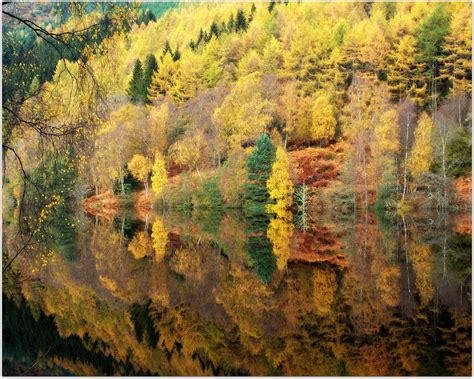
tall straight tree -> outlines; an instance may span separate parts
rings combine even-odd
[[[158,69],[158,66],[157,61],[154,55],[150,54],[146,57],[143,75],[143,99],[144,97],[146,103],[150,103],[150,101],[148,95],[148,88],[150,87],[152,80],[153,76]]]
[[[445,42],[443,46],[444,55],[441,62],[440,75],[439,79],[447,79],[451,86],[450,90],[452,94],[457,94],[460,92],[471,93],[472,85],[472,21],[471,6],[468,4],[460,4],[460,11],[452,20],[449,34],[445,38]]]
[[[141,62],[138,58],[135,63],[132,75],[127,92],[130,97],[132,103],[144,102],[145,98],[144,97],[144,84],[143,71]]]
[[[272,167],[276,155],[276,151],[275,147],[267,134],[263,133],[256,142],[256,146],[248,158],[247,163],[247,170],[249,183],[245,185],[246,193],[247,207],[250,212],[261,212],[265,213],[265,207],[270,199],[267,187],[267,181],[271,175]]]
[[[247,22],[244,12],[241,8],[237,12],[235,27],[235,30],[238,31],[244,31],[246,30],[248,25]]]
[[[417,44],[419,52],[418,60],[426,65],[425,75],[426,79],[429,83],[429,93],[431,100],[431,108],[436,111],[439,94],[446,90],[445,86],[439,84],[436,79],[439,75],[439,67],[438,63],[442,58],[443,54],[442,47],[445,37],[449,31],[449,17],[446,11],[444,4],[439,4],[428,17],[426,17],[416,32]]]
[[[406,35],[401,38],[395,49],[390,55],[390,64],[388,67],[388,88],[394,98],[401,102],[408,96],[415,99],[421,106],[426,95],[427,86],[423,76],[423,72],[425,68],[425,63],[417,61],[417,56],[416,39],[410,35]]]

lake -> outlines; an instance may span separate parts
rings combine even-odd
[[[15,261],[14,270],[4,274],[3,297],[3,372],[7,375],[383,375],[471,375],[471,214],[429,214],[401,217],[362,212],[343,219],[326,214],[303,230],[291,224],[254,224],[238,212],[200,211],[187,212],[167,211],[147,214],[117,214],[113,220],[77,214],[74,239],[66,251],[28,251]]]

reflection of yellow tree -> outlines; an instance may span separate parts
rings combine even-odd
[[[294,228],[291,222],[291,218],[273,218],[270,222],[267,232],[267,236],[272,243],[273,247],[273,253],[277,258],[277,264],[278,270],[283,270],[289,258],[290,254],[290,249],[291,237],[292,237]]]
[[[380,291],[381,300],[385,305],[393,307],[397,306],[399,302],[399,291],[400,275],[400,271],[399,267],[393,266],[387,267],[383,266],[379,275],[377,278],[377,286]]]
[[[290,167],[288,155],[282,147],[278,147],[276,153],[276,160],[272,167],[272,172],[270,177],[267,182],[267,186],[270,198],[274,200],[276,204],[267,204],[267,212],[275,214],[276,218],[272,219],[267,230],[267,236],[273,244],[273,253],[277,258],[277,266],[280,271],[284,268],[290,255],[290,241],[293,233],[292,216],[290,209],[292,203],[293,185],[290,178]]]
[[[140,259],[150,254],[151,250],[151,240],[146,232],[143,231],[138,233],[133,237],[128,246],[128,251],[133,255],[135,259]]]
[[[429,245],[425,245],[413,244],[410,250],[412,262],[416,277],[416,286],[418,290],[421,302],[424,306],[432,299],[434,289],[433,285],[432,276],[434,265],[433,259]]]
[[[163,258],[165,254],[166,250],[165,251],[168,240],[168,233],[162,221],[157,217],[153,224],[152,229],[152,234],[153,246],[155,253],[155,258],[156,262],[160,262]]]
[[[337,287],[336,273],[332,270],[328,269],[318,269],[314,270],[312,279],[313,283],[313,299],[316,310],[317,313],[322,316],[325,316],[329,314],[333,303]]]
[[[170,266],[175,272],[185,276],[199,274],[201,263],[200,257],[198,252],[195,247],[187,247],[185,248],[177,249],[173,254],[170,260]]]
[[[243,269],[239,267],[231,268],[230,275],[232,276],[224,282],[224,286],[219,292],[216,297],[217,303],[222,304],[227,313],[239,327],[241,334],[241,338],[245,339],[245,343],[250,343],[252,339],[260,339],[263,334],[263,318],[265,313],[273,309],[272,299],[273,299],[271,290],[264,284],[260,281],[256,279],[252,272]],[[254,345],[252,348],[257,349]]]

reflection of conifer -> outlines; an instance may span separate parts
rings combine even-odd
[[[266,236],[269,223],[269,217],[264,206],[270,201],[266,183],[271,173],[276,154],[275,147],[267,134],[262,134],[257,141],[255,148],[248,158],[247,163],[247,173],[250,183],[245,184],[245,196],[246,204],[245,208],[247,221],[247,231],[250,235],[248,242],[248,253],[259,277],[266,283],[270,281],[273,273],[276,269],[276,258],[272,252],[272,246],[270,241]]]
[[[253,236],[248,239],[248,251],[252,264],[256,271],[257,276],[266,284],[270,282],[272,276],[276,269],[276,258],[272,252],[272,245],[269,239],[265,236]]]

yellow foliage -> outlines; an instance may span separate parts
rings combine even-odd
[[[151,99],[156,99],[164,95],[168,94],[172,94],[172,90],[174,87],[179,63],[174,61],[170,53],[167,53],[159,64],[158,71],[154,75],[148,92]]]
[[[472,81],[470,78],[472,70],[472,12],[471,5],[467,3],[456,3],[457,9],[451,23],[450,31],[445,38],[445,44],[443,49],[445,54],[442,60],[443,66],[440,71],[441,72],[440,79],[447,78],[452,84],[451,92],[455,94],[461,91],[470,94],[472,87]]]
[[[260,86],[260,76],[256,73],[240,78],[236,83],[231,92],[224,100],[221,106],[214,111],[213,118],[216,123],[220,126],[219,133],[220,141],[232,149],[236,149],[243,142],[248,140],[255,139],[262,133],[267,125],[272,120],[269,111],[269,102],[262,97]]]
[[[400,100],[405,97],[409,96],[415,99],[421,104],[426,93],[427,87],[423,77],[424,64],[417,61],[417,50],[415,37],[410,35],[406,35],[402,37],[391,56],[391,61],[388,67],[388,87],[396,99]]]
[[[375,133],[380,150],[382,155],[390,153],[394,154],[398,152],[400,147],[399,140],[399,136],[398,115],[396,110],[392,109],[382,114],[379,124],[375,127]]]
[[[332,306],[337,289],[337,285],[336,274],[333,270],[327,269],[314,269],[312,280],[313,284],[313,298],[315,309],[318,314],[322,316],[329,314]]]
[[[178,141],[171,145],[169,151],[169,155],[177,165],[183,166],[187,168],[192,169],[196,168],[198,162],[200,158],[202,149],[204,144],[204,138],[202,133],[198,133],[191,137],[187,137]]]
[[[416,277],[415,281],[422,305],[427,305],[432,298],[434,293],[433,277],[432,276],[434,268],[434,259],[431,253],[430,245],[422,245],[413,243],[410,250],[410,257],[412,262]]]
[[[148,176],[151,168],[151,161],[142,155],[136,154],[132,158],[128,164],[128,168],[131,173],[135,179],[139,180],[140,182],[144,182],[148,180]]]
[[[427,113],[423,112],[418,122],[418,125],[414,133],[414,143],[410,155],[409,166],[411,174],[416,180],[424,173],[428,172],[431,166],[433,150],[432,145],[433,122]]]
[[[327,94],[320,94],[314,102],[312,110],[312,119],[311,136],[312,140],[317,141],[321,141],[328,142],[334,138],[336,129],[336,120],[334,114],[334,109],[330,99]]]
[[[166,252],[166,248],[168,241],[168,233],[162,221],[157,217],[153,224],[152,229],[152,235],[151,235],[153,242],[153,246],[155,253],[155,262],[161,262]]]
[[[293,200],[292,198],[294,189],[290,176],[290,165],[288,156],[283,147],[277,147],[275,161],[272,166],[272,172],[267,182],[267,188],[271,199],[275,200],[276,204],[271,204],[267,205],[267,211],[276,215],[276,217],[283,218],[287,217],[289,208],[291,207]]]
[[[290,218],[274,218],[271,220],[267,230],[267,236],[272,243],[273,249],[273,253],[277,258],[277,267],[280,271],[284,269],[288,260],[290,256],[290,249],[292,234],[293,236],[294,227],[291,221],[291,212],[290,214]]]
[[[393,307],[397,306],[399,304],[400,284],[400,271],[399,267],[395,266],[391,266],[387,267],[383,267],[377,279],[377,286],[380,291],[382,300],[385,305]]]
[[[259,71],[262,65],[262,59],[256,50],[252,49],[240,60],[237,70],[239,77],[245,76]]]
[[[128,251],[133,255],[135,259],[140,259],[144,257],[150,253],[151,247],[151,242],[149,237],[146,232],[142,231],[143,232],[139,232],[133,237],[128,246]]]
[[[158,196],[162,193],[168,181],[168,174],[165,165],[165,161],[159,154],[156,158],[152,168],[152,175],[151,179],[152,189],[154,193]]]
[[[151,146],[154,151],[162,153],[166,147],[167,141],[166,133],[167,131],[167,124],[169,116],[169,106],[165,103],[160,105],[160,107],[149,107],[150,131],[151,129],[150,138]]]
[[[263,54],[262,71],[266,73],[270,73],[271,74],[276,72],[282,67],[283,61],[283,56],[279,41],[274,37],[272,36],[265,46],[263,50]]]

